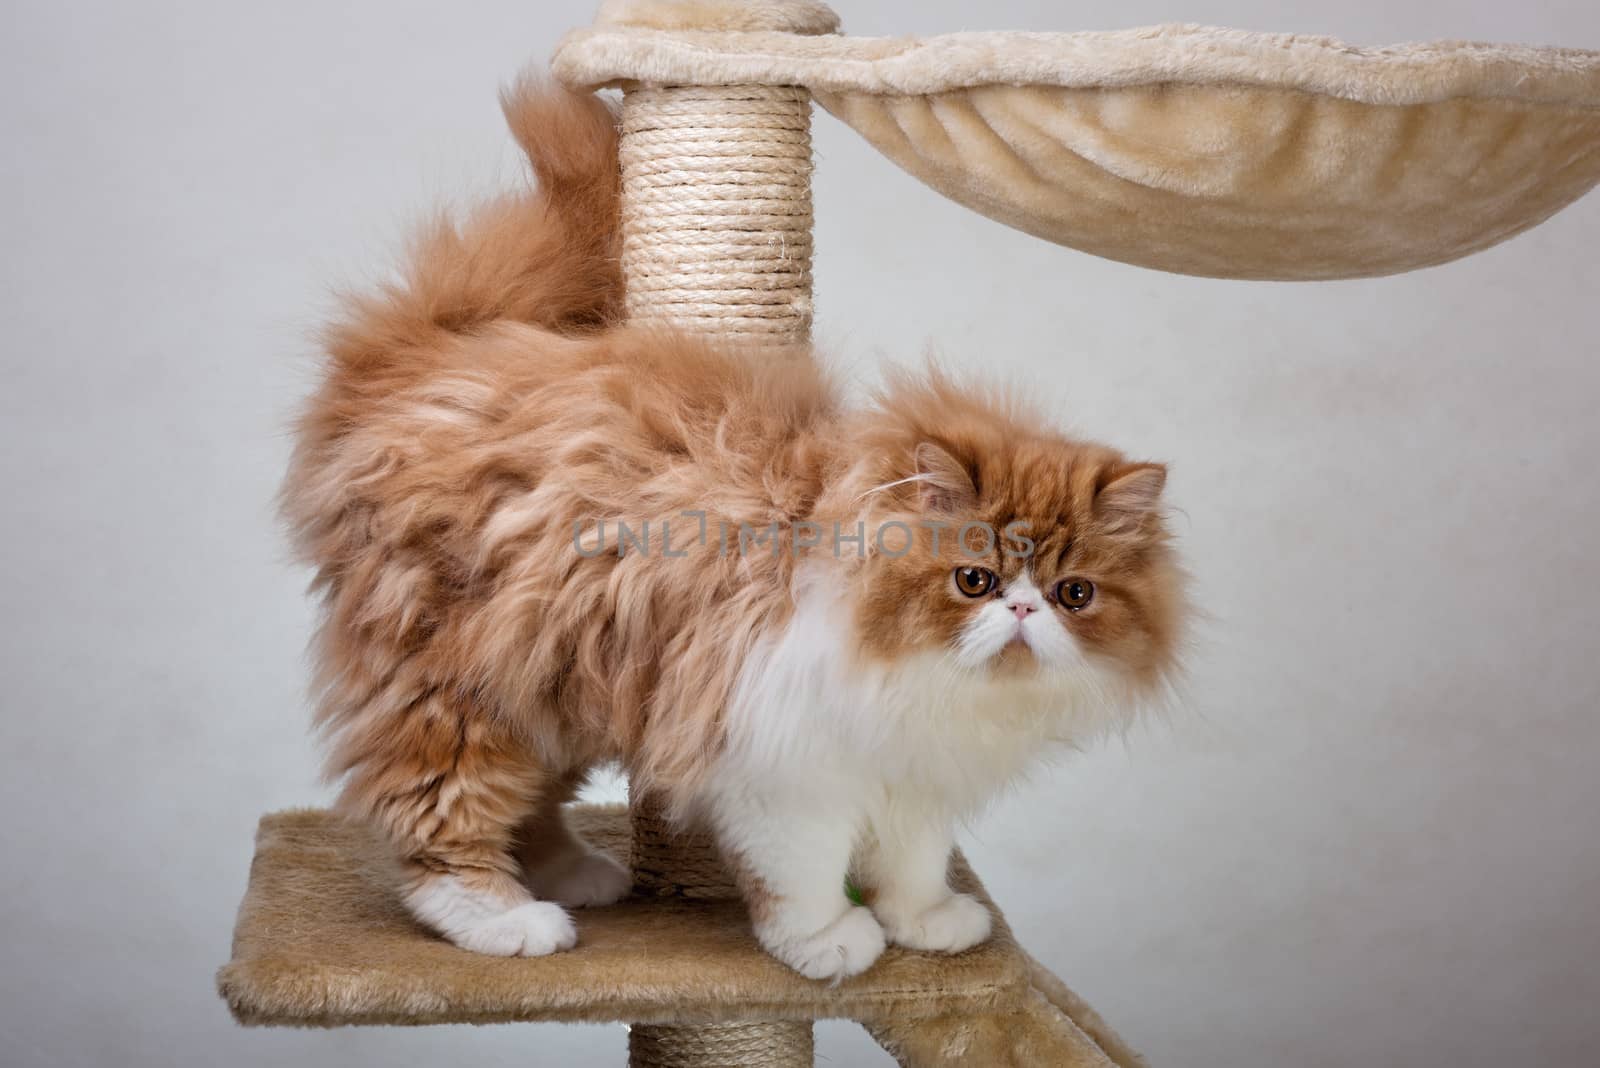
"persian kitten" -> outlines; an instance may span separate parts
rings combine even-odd
[[[893,376],[868,407],[848,407],[809,351],[763,351],[621,322],[616,121],[601,101],[524,85],[503,100],[512,129],[530,158],[538,187],[487,206],[461,228],[441,221],[422,234],[403,280],[354,301],[327,333],[327,372],[302,420],[283,505],[326,608],[317,643],[319,712],[345,808],[381,828],[403,861],[406,900],[415,917],[461,947],[493,955],[541,955],[571,947],[578,937],[566,907],[610,903],[629,891],[628,873],[564,827],[561,808],[595,765],[616,761],[677,818],[703,821],[735,870],[761,944],[796,971],[821,980],[860,973],[890,944],[959,952],[989,935],[987,911],[945,883],[954,827],[1055,743],[1077,743],[1118,723],[1172,671],[1183,614],[1182,582],[1161,514],[1164,468],[1053,432],[1045,419],[992,390],[933,373]],[[847,873],[870,894],[870,907],[853,906],[841,889]]]

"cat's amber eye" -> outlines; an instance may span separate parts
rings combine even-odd
[[[1091,581],[1081,578],[1070,578],[1061,581],[1056,588],[1056,598],[1059,604],[1070,611],[1077,611],[1087,606],[1094,599],[1095,587]]]
[[[995,587],[996,577],[992,571],[981,567],[961,567],[954,570],[954,582],[959,592],[968,597],[979,597],[988,593]]]

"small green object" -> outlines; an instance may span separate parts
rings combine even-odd
[[[851,880],[847,874],[844,880],[844,892],[847,899],[857,906],[865,906],[865,901],[861,891]]]

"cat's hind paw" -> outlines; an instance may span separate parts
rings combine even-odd
[[[565,861],[549,869],[538,870],[530,874],[529,883],[537,896],[570,907],[592,907],[612,904],[627,896],[632,886],[632,878],[628,870],[608,855],[597,852],[589,852]]]
[[[807,936],[768,938],[764,932],[762,943],[775,957],[810,979],[837,981],[860,974],[876,961],[886,947],[884,931],[868,909],[854,906],[840,918],[817,933]]]
[[[880,910],[880,917],[890,942],[910,949],[948,953],[957,953],[983,942],[989,937],[992,929],[992,918],[988,908],[969,894],[952,894],[936,905],[911,915],[897,915],[893,910]]]
[[[572,948],[577,940],[575,927],[571,918],[560,906],[550,902],[534,901],[519,905],[497,914],[474,918],[471,922],[461,923],[444,932],[453,943],[462,948],[489,955],[534,957]]]
[[[567,912],[554,902],[530,900],[522,889],[512,886],[471,886],[454,875],[438,875],[422,881],[407,894],[407,903],[415,917],[461,948],[493,956],[541,956],[572,948],[577,942],[576,928]]]

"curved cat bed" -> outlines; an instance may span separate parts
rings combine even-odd
[[[782,84],[806,86],[823,106],[928,185],[972,209],[1040,237],[1112,259],[1173,272],[1228,278],[1307,280],[1384,275],[1450,261],[1500,242],[1546,219],[1600,182],[1600,52],[1452,43],[1360,49],[1330,39],[1181,26],[1083,34],[963,33],[920,40],[843,37],[817,5],[800,5],[813,17],[788,23],[803,32],[772,32],[760,18],[743,19],[732,29],[679,29],[670,14],[684,5],[633,4],[619,23],[577,31],[564,41],[553,62],[558,77],[576,86]]]

